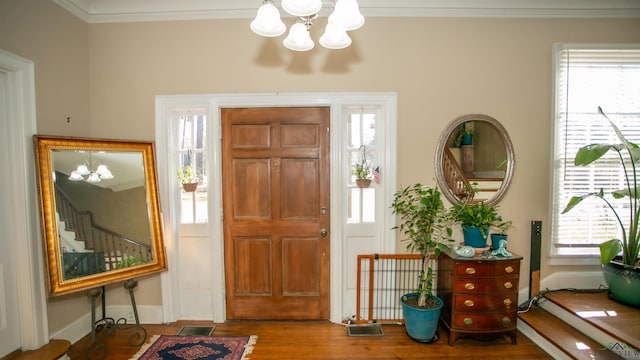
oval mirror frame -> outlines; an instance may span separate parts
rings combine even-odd
[[[62,137],[41,135],[34,135],[34,141],[42,230],[46,263],[48,296],[56,296],[96,288],[108,284],[166,270],[167,266],[159,202],[154,144],[150,141],[116,140]],[[68,178],[70,170],[60,166],[60,159],[75,161],[81,155],[90,160],[86,163],[92,170],[91,157],[93,153],[94,163],[127,166],[131,171],[113,172],[113,177],[126,177],[126,185],[120,184],[119,190],[98,188],[81,178],[77,181]],[[85,204],[94,203],[94,210],[108,203],[111,207],[102,209],[104,214],[113,214],[118,219],[111,222],[121,223],[126,232],[132,232],[139,235],[135,237],[123,236],[101,226],[98,234],[91,218],[95,213],[87,210],[69,209],[74,200]],[[84,229],[85,236],[99,242],[107,233],[118,235],[119,239],[108,238],[112,250],[70,250],[63,245],[70,242],[60,234],[69,232],[64,227],[74,224],[71,231],[77,234]],[[77,187],[73,198],[64,192],[63,184],[82,184],[83,190]],[[64,222],[58,221],[64,217],[61,212],[74,214]],[[121,239],[127,244],[117,249],[114,242]],[[130,161],[126,164],[117,163],[124,158]],[[116,198],[118,190],[123,194]],[[68,269],[74,269],[71,276]],[[113,250],[118,254],[114,259]],[[141,239],[137,243],[131,239]],[[83,254],[93,254],[83,258]],[[133,213],[128,208],[135,208]],[[103,178],[112,181],[110,177]]]
[[[487,205],[496,205],[502,198],[505,194],[511,182],[515,165],[515,157],[512,143],[506,129],[494,118],[487,115],[477,114],[469,114],[457,118],[450,123],[443,131],[436,146],[435,155],[435,171],[438,184],[445,197],[453,204],[461,203],[463,199],[456,195],[453,190],[448,184],[444,169],[445,163],[445,153],[448,143],[450,143],[455,131],[458,131],[462,125],[470,121],[478,121],[485,122],[493,126],[504,144],[506,155],[505,173],[501,185],[492,197],[484,201]]]

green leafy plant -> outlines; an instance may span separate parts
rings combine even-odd
[[[601,199],[613,213],[622,231],[622,239],[611,239],[600,244],[601,264],[606,264],[612,261],[621,251],[623,264],[630,267],[640,266],[639,255],[640,231],[639,227],[640,213],[640,189],[638,189],[638,177],[636,165],[640,159],[640,150],[638,145],[627,140],[620,130],[606,115],[599,106],[598,112],[608,120],[620,141],[620,144],[591,144],[580,148],[575,157],[574,162],[575,166],[588,166],[602,157],[611,150],[617,153],[620,165],[626,175],[626,187],[622,189],[613,191],[610,195],[615,199],[627,198],[628,202],[628,210],[627,217],[623,219],[623,214],[619,214],[608,199],[603,189],[582,195],[572,197],[562,213],[566,213],[575,207],[586,198],[593,197]]]
[[[195,173],[191,167],[191,166],[186,165],[184,168],[177,171],[177,174],[182,184],[185,184],[196,183],[198,179]]]
[[[499,231],[499,234],[506,235],[507,235],[509,229],[513,228],[513,224],[511,220],[505,220],[507,221],[502,221],[497,223],[492,226]]]
[[[371,175],[371,170],[368,165],[364,162],[358,162],[360,163],[355,163],[353,166],[352,173],[356,178],[357,179],[370,179]]]
[[[485,239],[491,227],[498,227],[505,222],[504,221],[497,211],[497,207],[488,205],[483,202],[477,202],[466,201],[453,205],[450,210],[448,215],[450,219],[463,225],[477,227],[480,231]]]
[[[136,265],[144,264],[145,260],[142,258],[138,256],[127,256],[122,259],[116,264],[116,268],[123,268]]]
[[[407,249],[422,254],[423,258],[423,266],[420,277],[419,286],[415,292],[419,293],[418,302],[418,307],[426,307],[428,297],[433,297],[433,267],[435,260],[443,250],[448,249],[448,242],[452,242],[452,230],[447,221],[447,211],[441,198],[441,193],[437,187],[426,187],[419,183],[403,188],[395,193],[391,207],[394,213],[400,217],[400,224],[394,227],[407,237],[402,240],[407,242]]]
[[[463,124],[457,134],[454,144],[456,147],[460,147],[463,143],[463,138],[465,138],[472,137],[474,133],[472,127],[468,127],[464,124]]]

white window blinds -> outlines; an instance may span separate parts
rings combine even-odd
[[[624,175],[614,151],[589,167],[577,167],[572,164],[579,147],[593,143],[619,143],[609,123],[597,112],[599,105],[630,140],[637,143],[640,139],[640,45],[599,47],[580,45],[556,44],[554,49],[555,87],[555,118],[552,238],[553,243],[550,250],[553,255],[599,255],[598,245],[605,240],[620,236],[617,220],[602,201],[594,198],[586,200],[567,214],[560,214],[572,196],[604,189],[605,193],[624,187]],[[611,202],[621,209],[628,205],[627,201],[610,198]]]

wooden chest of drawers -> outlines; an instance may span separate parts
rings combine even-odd
[[[498,257],[483,258],[480,254],[470,259],[458,256],[454,253],[444,252],[438,257],[438,270],[437,295],[445,302],[441,312],[441,322],[449,334],[449,345],[453,345],[458,338],[463,335],[484,338],[505,334],[510,336],[512,343],[516,344],[517,299],[520,264],[521,256],[514,254],[510,258]]]

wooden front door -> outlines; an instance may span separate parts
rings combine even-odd
[[[329,210],[329,107],[314,108],[243,108],[222,110],[222,142],[224,241],[226,296],[227,319],[287,319],[304,320],[329,318],[330,215]]]

